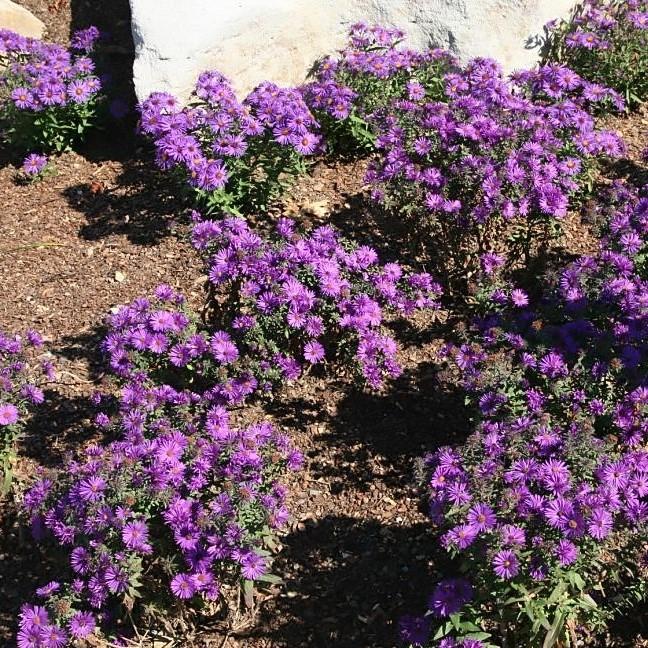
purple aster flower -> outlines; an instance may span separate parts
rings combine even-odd
[[[483,503],[478,503],[469,510],[467,516],[467,522],[471,525],[478,531],[487,531],[493,528],[497,521],[495,514],[489,506]]]
[[[315,341],[311,341],[306,343],[304,347],[304,358],[313,365],[319,362],[323,359],[325,355],[325,351],[323,346],[319,342]]]
[[[510,295],[511,301],[515,306],[520,308],[525,307],[529,304],[529,300],[528,296],[526,292],[520,289],[513,289]]]
[[[555,549],[555,554],[562,566],[567,566],[575,561],[578,556],[578,549],[571,541],[563,539],[558,542],[558,543]]]
[[[451,529],[444,537],[444,544],[449,545],[456,545],[457,548],[464,549],[471,545],[478,533],[478,531],[472,524],[463,524]]]
[[[73,570],[79,574],[87,574],[90,568],[90,553],[83,547],[75,547],[72,551],[70,557],[70,563]]]
[[[504,265],[505,261],[505,257],[494,253],[486,253],[480,256],[480,262],[483,270],[486,275],[491,275],[498,269]]]
[[[138,552],[147,552],[151,550],[151,546],[148,542],[148,528],[145,522],[141,521],[136,521],[125,524],[122,530],[122,538],[126,547]]]
[[[37,177],[45,168],[48,162],[48,158],[44,155],[34,153],[30,153],[23,161],[22,170],[28,177]]]
[[[34,101],[32,93],[30,89],[26,87],[19,87],[12,90],[11,94],[11,98],[15,104],[17,108],[21,109],[21,110],[33,108],[34,106]]]
[[[68,86],[67,91],[68,95],[73,102],[79,104],[86,103],[92,95],[92,91],[87,81],[80,79],[71,82]]]
[[[303,155],[311,155],[317,149],[319,142],[319,138],[314,134],[307,132],[293,137],[292,140],[295,150]]]
[[[96,622],[93,614],[89,612],[78,612],[72,616],[69,622],[69,629],[70,633],[74,638],[83,639],[87,637],[93,633],[96,627]]]
[[[127,591],[129,580],[128,575],[124,569],[115,565],[110,565],[106,570],[104,576],[104,583],[109,590],[114,593],[121,593]]]
[[[246,579],[255,580],[267,572],[267,565],[265,559],[254,551],[249,551],[244,553],[240,560],[242,574]]]
[[[9,403],[0,403],[0,426],[7,426],[15,424],[19,419],[19,412],[17,408],[13,405]]]
[[[507,524],[500,527],[500,531],[503,544],[511,546],[524,546],[526,539],[525,530],[519,526]]]
[[[503,579],[508,580],[516,576],[519,570],[519,562],[515,553],[510,550],[502,550],[495,554],[492,561],[493,569],[496,575]]]
[[[470,583],[466,580],[462,578],[452,578],[441,581],[435,588],[428,602],[429,609],[437,616],[443,618],[447,617],[459,611],[466,603],[472,599],[473,593],[473,589]]]
[[[53,593],[57,592],[60,588],[60,584],[56,581],[52,581],[46,585],[41,587],[36,590],[36,594],[41,597],[46,598],[50,596]]]
[[[54,625],[49,625],[42,628],[40,632],[41,648],[62,648],[68,643],[68,637],[64,630]]]
[[[96,502],[103,496],[103,492],[107,485],[104,479],[98,476],[90,477],[80,482],[78,491],[81,498],[89,502]]]
[[[180,599],[189,599],[195,594],[196,590],[194,582],[191,576],[187,574],[178,574],[171,580],[171,590],[176,597]]]
[[[600,540],[605,538],[611,532],[613,525],[613,517],[608,511],[602,508],[597,508],[592,511],[587,527],[589,534],[594,538]]]
[[[567,375],[568,371],[567,367],[562,357],[557,352],[550,352],[541,359],[538,366],[539,370],[545,375],[551,378],[555,378]]]

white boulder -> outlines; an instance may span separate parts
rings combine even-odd
[[[45,30],[44,23],[23,7],[10,0],[0,0],[0,29],[7,29],[18,33],[25,37],[42,38]]]
[[[544,25],[551,19],[565,16],[577,2],[573,0],[181,0],[130,0],[135,51],[134,76],[136,93],[141,100],[154,90],[168,91],[184,99],[189,96],[199,73],[208,69],[217,69],[230,78],[241,93],[247,92],[262,80],[271,80],[279,84],[296,84],[302,81],[315,60],[342,47],[350,24],[358,21],[402,28],[408,35],[408,43],[416,47],[432,45],[448,48],[464,60],[477,56],[495,57],[507,70],[531,66],[536,62]]]

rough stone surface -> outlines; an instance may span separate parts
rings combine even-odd
[[[10,0],[0,0],[0,29],[8,29],[27,37],[42,38],[45,30],[44,23],[23,7]]]
[[[262,80],[268,79],[280,84],[295,84],[302,81],[315,60],[338,49],[343,45],[349,25],[359,20],[374,24],[397,26],[407,31],[409,44],[418,48],[431,44],[448,48],[464,60],[477,56],[493,56],[508,70],[532,65],[536,60],[544,24],[554,18],[566,15],[577,0],[181,0],[131,0],[132,27],[136,53],[134,76],[138,98],[143,99],[153,90],[169,91],[185,99],[189,96],[198,74],[205,69],[218,69],[232,79],[239,91],[247,92]]]

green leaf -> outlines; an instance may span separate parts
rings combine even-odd
[[[542,648],[552,648],[560,638],[564,626],[565,620],[567,615],[565,611],[560,610],[556,615],[553,623],[549,629],[545,637]]]
[[[551,605],[555,604],[562,595],[567,589],[567,583],[561,580],[556,586],[547,600],[547,604]],[[575,572],[571,572],[576,576],[579,576]]]
[[[254,605],[254,585],[253,581],[248,580],[244,580],[243,585],[243,589],[244,599],[245,603],[248,608],[252,608]]]
[[[264,574],[257,579],[257,581],[262,582],[266,582],[272,584],[282,584],[285,582],[278,575],[274,574]]]

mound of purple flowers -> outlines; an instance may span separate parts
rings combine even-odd
[[[122,405],[117,427],[120,438],[105,447],[89,446],[82,461],[70,461],[55,479],[44,474],[25,495],[24,504],[37,538],[50,538],[69,553],[68,575],[37,590],[42,603],[22,607],[18,647],[66,646],[68,640],[85,637],[101,625],[107,626],[126,609],[143,613],[151,602],[203,601],[202,606],[223,606],[224,593],[241,579],[256,580],[268,574],[270,557],[264,541],[289,518],[284,503],[286,491],[280,480],[286,468],[299,469],[302,456],[290,446],[289,440],[264,423],[241,429],[232,427],[226,410],[164,384],[150,388],[134,384],[125,386],[121,398]]]
[[[442,544],[471,576],[471,596],[456,605],[430,603],[431,613],[442,618],[461,610],[468,620],[481,618],[480,629],[490,631],[485,619],[498,622],[503,633],[536,642],[548,630],[564,636],[572,622],[593,628],[648,594],[645,585],[645,526],[648,519],[648,454],[645,448],[648,431],[648,285],[644,258],[648,236],[648,200],[617,184],[601,202],[602,231],[601,250],[594,256],[581,257],[548,281],[545,298],[522,309],[510,307],[477,321],[472,342],[448,350],[481,421],[461,448],[442,448],[425,459],[431,519],[440,528]],[[544,630],[534,622],[541,614],[549,621]],[[533,606],[523,595],[533,591]],[[636,580],[629,584],[626,574],[635,574]]]
[[[304,158],[320,150],[321,139],[317,132],[318,125],[297,90],[280,88],[269,82],[262,83],[241,104],[227,79],[215,70],[200,74],[196,87],[194,101],[187,107],[181,108],[175,98],[165,93],[153,93],[141,106],[141,131],[152,138],[156,151],[156,162],[162,170],[174,169],[195,191],[209,212],[222,210],[232,213],[264,208],[285,184],[288,178],[305,171]]]
[[[645,258],[646,242],[648,235],[648,199],[639,197],[636,192],[619,185],[614,187],[603,197],[599,217],[605,219],[599,251],[596,255],[581,257],[547,280],[544,300],[523,309],[510,309],[497,315],[484,318],[477,323],[485,349],[506,351],[524,372],[524,380],[549,395],[557,380],[569,385],[568,393],[582,393],[581,403],[594,399],[596,409],[615,404],[623,391],[643,385],[648,367],[648,274]],[[465,384],[469,388],[483,383],[483,377],[478,379],[468,371]]]
[[[5,491],[10,484],[11,463],[16,443],[22,432],[29,411],[35,405],[40,405],[44,400],[44,394],[38,384],[42,379],[42,373],[50,371],[49,364],[42,365],[35,361],[34,352],[43,347],[40,335],[34,331],[28,331],[25,337],[10,336],[0,331],[0,462],[5,480],[0,490]]]
[[[3,89],[3,98],[0,102],[0,125],[4,137],[12,145],[25,150],[61,151],[70,149],[82,136],[95,120],[101,84],[95,73],[95,65],[89,55],[100,33],[93,27],[74,34],[71,51],[59,45],[23,37],[8,30],[0,30],[0,85]]]
[[[402,101],[384,117],[382,132],[377,141],[382,157],[369,168],[368,179],[374,183],[376,195],[401,218],[410,220],[417,245],[427,252],[451,279],[464,280],[477,272],[479,255],[510,250],[513,258],[528,257],[533,245],[546,244],[552,229],[567,213],[571,196],[581,188],[589,175],[593,160],[598,156],[617,156],[622,150],[621,138],[611,133],[596,130],[593,118],[566,91],[572,83],[583,85],[577,75],[554,71],[553,77],[566,90],[549,102],[528,92],[531,75],[525,75],[522,86],[505,80],[499,67],[493,60],[473,60],[463,71],[445,75],[445,98],[441,101]]]
[[[319,63],[314,74],[315,80],[304,85],[302,91],[306,101],[322,124],[327,136],[327,146],[336,152],[344,148],[372,149],[375,143],[375,130],[372,123],[377,115],[388,111],[392,102],[399,99],[419,100],[426,96],[428,100],[440,99],[443,94],[443,75],[456,69],[456,60],[448,51],[433,49],[422,52],[398,46],[405,35],[401,30],[357,23],[350,27],[348,44],[337,59],[328,57]]]
[[[184,297],[163,284],[157,288],[152,299],[142,297],[121,308],[107,320],[110,328],[103,344],[112,372],[122,381],[128,381],[129,388],[136,389],[136,385],[168,385],[201,395],[213,405],[223,406],[240,404],[258,389],[269,390],[274,382],[289,377],[268,363],[259,362],[246,346],[223,330],[209,331],[187,307]]]
[[[437,309],[441,287],[426,273],[407,274],[398,263],[379,264],[376,251],[369,247],[354,245],[342,239],[331,226],[323,226],[304,234],[298,232],[293,221],[284,218],[279,220],[272,235],[264,238],[255,232],[241,219],[230,218],[223,221],[198,220],[193,229],[193,244],[205,257],[212,289],[211,317],[218,327],[229,331],[238,345],[268,368],[279,368],[284,378],[295,379],[304,367],[330,360],[340,360],[354,366],[371,387],[379,388],[386,378],[399,376],[400,368],[396,359],[397,344],[383,329],[383,308],[408,316],[416,309]]]
[[[548,58],[566,64],[588,80],[601,85],[612,87],[622,95],[630,107],[637,108],[648,96],[648,2],[644,0],[585,0],[575,13],[571,20],[550,25],[550,45]]]

